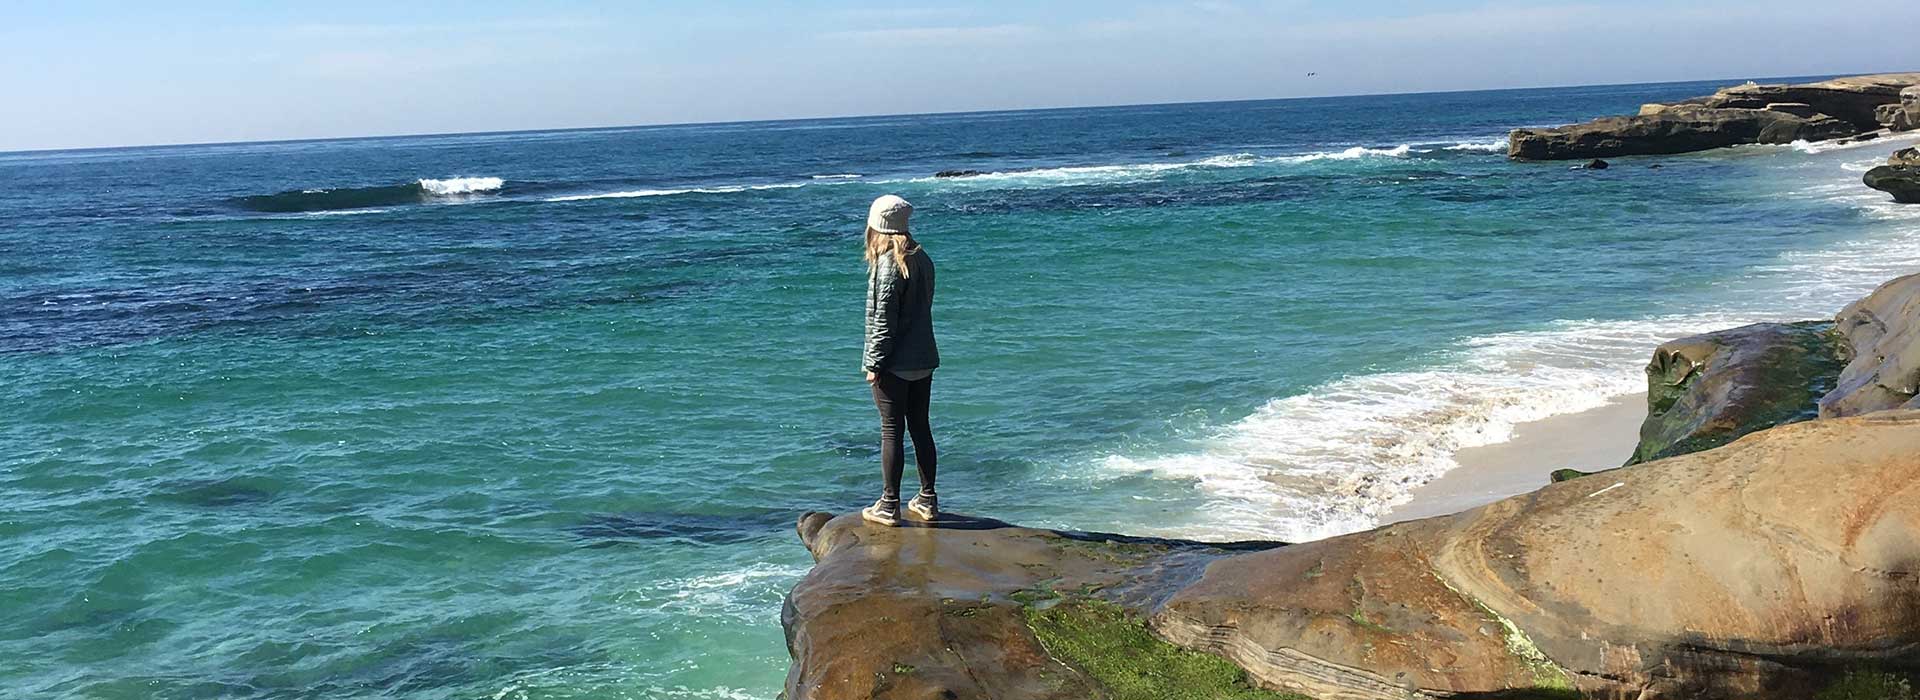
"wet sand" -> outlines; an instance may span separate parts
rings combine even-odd
[[[1413,491],[1411,500],[1389,513],[1386,523],[1450,514],[1539,488],[1549,483],[1550,472],[1564,467],[1589,471],[1620,466],[1631,455],[1637,441],[1639,425],[1645,416],[1645,394],[1635,394],[1618,398],[1608,405],[1579,413],[1561,415],[1517,426],[1513,439],[1503,443],[1465,449],[1454,455],[1460,466]]]

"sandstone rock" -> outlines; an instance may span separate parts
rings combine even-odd
[[[1899,97],[1902,110],[1894,115],[1892,120],[1888,125],[1890,129],[1897,131],[1920,129],[1920,85],[1906,87],[1900,93]]]
[[[783,617],[794,662],[786,687],[789,700],[876,698],[1119,698],[1111,673],[1130,673],[1127,697],[1264,697],[1239,682],[1331,700],[1394,700],[1473,697],[1734,698],[1808,698],[1853,666],[1873,664],[1912,669],[1920,658],[1920,411],[1891,411],[1856,417],[1795,423],[1746,436],[1724,447],[1578,479],[1462,513],[1305,544],[1211,545],[1017,528],[993,521],[958,518],[937,527],[877,528],[850,516],[802,519],[817,566],[792,590]],[[1205,674],[1233,682],[1232,688],[1191,688],[1183,665],[1207,663],[1207,657],[1174,653],[1162,640],[1231,660],[1245,671]],[[1136,684],[1169,680],[1183,685],[1142,693]]]
[[[1220,560],[1152,617],[1153,628],[1171,641],[1231,658],[1261,684],[1321,698],[1562,697],[1571,689],[1595,698],[1806,698],[1860,659],[1908,666],[1920,658],[1920,491],[1920,412],[1902,411],[1839,420],[1803,422],[1757,433],[1720,448],[1561,483],[1468,512]]]
[[[1815,141],[1843,137],[1858,131],[1849,124],[1823,115],[1808,118],[1782,112],[1753,109],[1721,109],[1679,105],[1648,116],[1609,117],[1582,124],[1546,129],[1517,129],[1510,134],[1509,157],[1522,160],[1563,160],[1636,155],[1681,153],[1748,143],[1789,143],[1796,140]]]
[[[1777,102],[1765,104],[1762,109],[1790,114],[1803,117],[1811,118],[1821,113],[1806,103],[1794,102]]]
[[[1708,96],[1673,103],[1642,105],[1636,117],[1607,117],[1592,122],[1553,129],[1520,129],[1511,134],[1509,156],[1515,159],[1546,160],[1687,152],[1747,143],[1784,143],[1796,140],[1816,141],[1843,137],[1896,124],[1908,129],[1920,119],[1920,73],[1894,73],[1850,77],[1797,85],[1761,85],[1752,83],[1726,88]],[[1799,117],[1804,123],[1773,120],[1754,112]],[[1883,107],[1903,102],[1916,106],[1894,111]]]
[[[1909,275],[1888,282],[1869,295],[1844,308],[1836,318],[1837,330],[1849,345],[1851,359],[1839,375],[1837,386],[1819,401],[1819,411],[1822,418],[1856,415],[1899,407],[1920,408],[1920,400],[1915,399],[1920,381],[1920,275]]]
[[[1888,159],[1888,165],[1893,165],[1920,166],[1920,150],[1913,147],[1896,150]]]
[[[1639,443],[1629,465],[1718,447],[1750,432],[1817,417],[1820,397],[1833,389],[1844,362],[1842,345],[1832,323],[1816,321],[1790,324],[1762,323],[1669,341],[1657,348],[1647,368],[1649,413],[1641,428]]]
[[[1920,203],[1920,166],[1908,165],[1882,165],[1867,171],[1862,178],[1863,183],[1870,188],[1889,193],[1897,203]]]
[[[1920,73],[1893,73],[1849,77],[1804,84],[1778,85],[1747,84],[1723,89],[1701,101],[1704,106],[1726,108],[1765,108],[1772,103],[1799,103],[1818,113],[1832,116],[1853,125],[1857,131],[1880,128],[1875,112],[1880,105],[1900,102],[1902,89],[1920,84]]]
[[[1898,131],[1902,131],[1907,129],[1896,128],[1896,123],[1901,122],[1905,112],[1905,106],[1898,103],[1882,104],[1876,108],[1875,115],[1876,122],[1883,127]]]
[[[1198,576],[1207,563],[1235,553],[1280,545],[1273,543],[1214,544],[1021,528],[992,520],[947,515],[935,526],[884,528],[868,525],[856,513],[834,518],[813,512],[801,517],[798,530],[817,563],[788,596],[782,618],[792,659],[785,696],[791,700],[836,700],[854,698],[1023,698],[1074,700],[1106,696],[1102,679],[1082,665],[1067,665],[1072,650],[1049,649],[1036,631],[1035,611],[1063,601],[1102,605],[1137,617]],[[1147,636],[1142,621],[1131,630],[1162,660],[1185,652]]]

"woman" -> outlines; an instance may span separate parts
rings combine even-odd
[[[898,525],[900,512],[899,492],[905,451],[901,435],[903,424],[912,441],[921,489],[906,508],[924,520],[934,520],[939,513],[935,489],[936,453],[930,430],[928,414],[932,373],[939,363],[931,313],[935,280],[934,263],[908,231],[912,205],[896,195],[885,195],[872,202],[867,223],[864,258],[869,267],[863,367],[881,418],[881,450],[884,485],[881,498],[861,512],[866,520],[886,526]]]

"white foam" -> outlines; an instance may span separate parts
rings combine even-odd
[[[496,177],[461,177],[444,179],[422,179],[417,182],[425,191],[437,195],[454,195],[496,191],[504,187],[504,179]]]
[[[543,201],[549,202],[567,202],[592,200],[668,196],[701,193],[713,194],[800,188],[807,183],[785,183],[747,186],[728,186],[697,188],[665,189],[649,189],[551,197]]]
[[[1507,138],[1503,137],[1498,139],[1482,142],[1462,142],[1440,148],[1440,150],[1457,151],[1504,152],[1509,149],[1509,142]]]
[[[1327,152],[1281,157],[1277,159],[1281,162],[1310,162],[1320,160],[1352,160],[1370,157],[1391,157],[1396,158],[1408,156],[1412,151],[1412,146],[1408,144],[1403,144],[1392,148],[1378,149],[1357,146],[1336,152]]]
[[[298,217],[278,217],[281,218],[316,218],[372,214],[389,212],[391,210],[384,208],[366,208],[364,209],[332,210],[305,212]]]
[[[846,180],[862,178],[861,174],[848,174],[823,174],[811,175],[809,179],[818,180]]]
[[[1019,187],[1024,185],[1041,186],[1057,186],[1063,184],[1087,184],[1140,181],[1179,171],[1243,168],[1277,164],[1295,164],[1326,160],[1351,160],[1376,157],[1400,158],[1413,154],[1412,145],[1403,144],[1395,147],[1379,149],[1356,146],[1337,151],[1275,156],[1264,156],[1252,153],[1233,153],[1186,161],[1111,165],[1069,166],[983,173],[978,175],[951,178],[925,177],[908,180],[915,183],[945,183],[957,186]]]
[[[1721,315],[1617,322],[1563,321],[1542,330],[1502,334],[1469,340],[1447,361],[1430,369],[1355,376],[1333,381],[1296,396],[1277,399],[1202,440],[1200,453],[1151,457],[1109,456],[1100,463],[1116,473],[1141,473],[1193,482],[1209,502],[1206,523],[1176,527],[1160,534],[1306,541],[1369,528],[1418,486],[1456,466],[1452,456],[1459,449],[1509,440],[1514,425],[1558,414],[1587,410],[1644,388],[1640,367],[1653,346],[1675,337],[1739,324]]]
[[[807,568],[769,564],[755,564],[740,569],[658,581],[621,595],[619,600],[635,609],[678,619],[692,619],[757,624],[763,619],[769,601],[777,602],[787,589],[807,572]]]

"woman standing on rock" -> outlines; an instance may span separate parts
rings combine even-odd
[[[865,235],[864,258],[870,268],[866,304],[863,367],[881,418],[881,454],[884,485],[881,498],[861,512],[866,520],[889,526],[898,524],[900,511],[899,490],[903,474],[904,452],[902,426],[911,437],[921,489],[906,508],[926,521],[936,519],[939,510],[935,492],[936,452],[929,425],[929,399],[933,371],[939,364],[932,317],[935,275],[933,262],[909,231],[908,222],[913,209],[907,201],[892,194],[875,199],[870,208]]]

